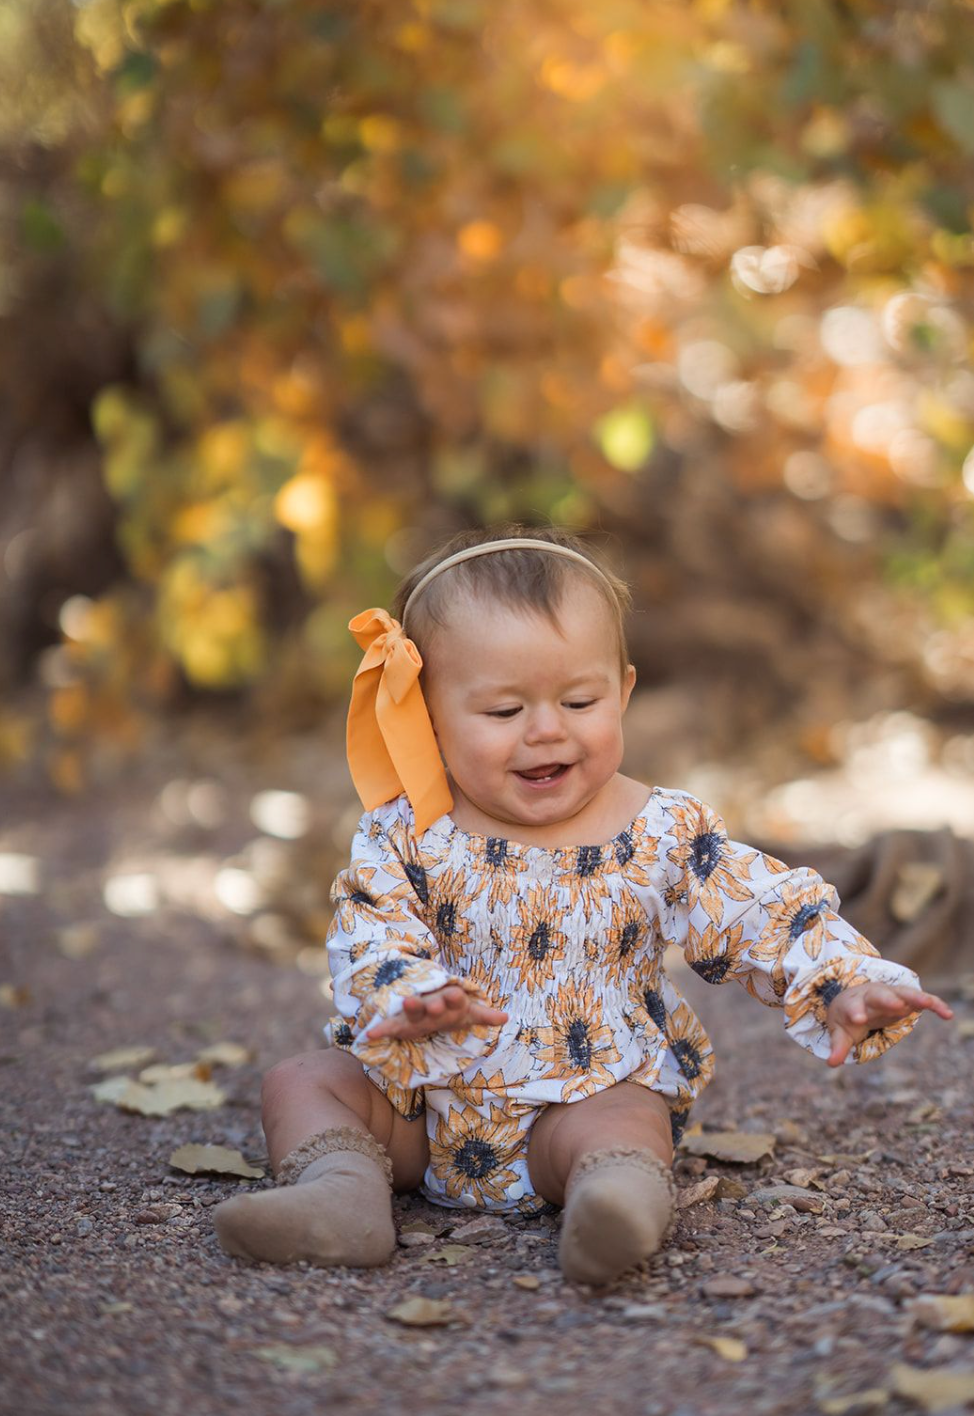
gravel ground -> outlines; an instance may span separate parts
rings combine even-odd
[[[745,1166],[682,1153],[675,1170],[684,1201],[721,1184],[709,1197],[685,1205],[670,1245],[644,1270],[599,1293],[564,1283],[557,1268],[557,1217],[508,1222],[439,1209],[411,1196],[396,1201],[402,1245],[382,1271],[248,1268],[224,1256],[213,1235],[209,1208],[246,1181],[182,1174],[169,1165],[172,1150],[188,1141],[236,1146],[255,1165],[265,1159],[258,1117],[259,1076],[274,1060],[313,1045],[326,1005],[313,976],[240,944],[240,925],[166,902],[141,916],[114,915],[103,906],[103,883],[120,860],[182,857],[186,871],[205,854],[198,838],[159,823],[158,783],[130,782],[125,793],[60,803],[25,786],[6,790],[0,835],[0,886],[7,858],[8,892],[0,897],[0,1162],[1,1168],[0,1411],[15,1416],[256,1412],[308,1416],[339,1405],[350,1416],[375,1413],[587,1411],[609,1403],[635,1416],[952,1411],[974,1407],[974,1335],[939,1329],[957,1316],[918,1297],[970,1294],[966,1328],[974,1328],[973,980],[957,979],[947,988],[958,1016],[947,1026],[925,1018],[912,1037],[877,1063],[832,1074],[781,1035],[780,1018],[733,987],[711,989],[684,970],[679,978],[715,1038],[720,1074],[692,1118],[707,1131],[736,1128],[774,1135],[774,1155]],[[136,1044],[154,1048],[158,1062],[182,1063],[219,1040],[246,1044],[252,1060],[212,1071],[228,1098],[217,1109],[146,1118],[93,1099],[91,1059],[108,1049]],[[406,1298],[434,1299],[442,1326],[408,1326],[388,1316]],[[229,860],[255,832],[238,824],[206,858]],[[39,859],[42,888],[26,889],[10,852]]]

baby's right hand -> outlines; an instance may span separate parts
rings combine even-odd
[[[453,984],[429,993],[406,997],[401,1014],[378,1023],[367,1031],[366,1036],[369,1041],[387,1037],[408,1039],[422,1037],[441,1032],[449,1032],[476,1024],[498,1025],[508,1021],[508,1014],[473,998],[457,985]]]

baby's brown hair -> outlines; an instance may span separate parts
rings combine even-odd
[[[624,620],[632,599],[627,585],[595,557],[590,547],[578,538],[555,527],[536,528],[510,522],[483,530],[461,532],[430,554],[408,574],[397,589],[392,612],[400,621],[411,593],[426,574],[453,554],[495,541],[513,539],[540,540],[574,551],[592,565],[591,574],[576,560],[528,546],[475,557],[459,563],[430,581],[409,608],[409,622],[403,627],[426,659],[438,628],[447,623],[449,602],[464,596],[500,603],[507,607],[537,613],[557,624],[557,611],[572,580],[583,579],[597,590],[611,615],[618,641],[621,671],[624,675],[629,662]]]

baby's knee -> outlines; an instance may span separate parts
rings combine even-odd
[[[302,1053],[275,1063],[263,1077],[261,1092],[262,1111],[265,1116],[278,1110],[282,1103],[291,1101],[300,1093],[330,1094],[347,1102],[353,1094],[367,1085],[363,1067],[356,1059],[337,1049],[329,1048]]]

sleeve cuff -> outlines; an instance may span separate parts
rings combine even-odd
[[[831,1051],[831,1043],[826,1024],[827,1008],[834,998],[847,989],[868,982],[882,982],[895,986],[920,987],[919,979],[912,970],[880,957],[860,955],[834,958],[794,981],[784,996],[785,1030],[796,1042],[817,1057],[827,1061]],[[873,1060],[909,1034],[915,1025],[919,1014],[913,1013],[904,1018],[872,1032],[851,1050],[845,1065]]]

